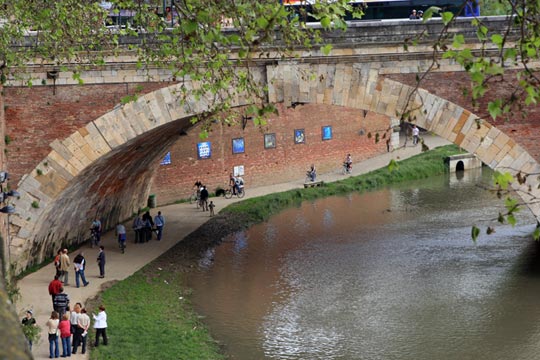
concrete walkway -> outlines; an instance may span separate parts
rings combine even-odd
[[[159,242],[154,240],[143,244],[133,244],[133,233],[129,231],[131,227],[131,223],[125,223],[128,230],[128,245],[125,254],[120,254],[113,231],[102,235],[102,243],[105,247],[106,257],[106,275],[104,279],[98,278],[99,270],[96,261],[98,250],[85,245],[73,253],[69,254],[71,262],[80,251],[84,252],[87,263],[85,274],[87,279],[91,283],[86,287],[76,288],[74,270],[69,273],[69,285],[64,290],[69,296],[72,305],[79,301],[84,305],[85,300],[98,294],[103,283],[114,280],[123,280],[165,252],[190,233],[209,220],[208,212],[203,212],[191,204],[185,203],[165,206],[152,210],[152,215],[156,216],[158,209],[162,212],[166,220],[163,240]],[[42,327],[41,340],[33,349],[34,359],[48,359],[48,345],[46,323],[52,310],[51,298],[48,293],[48,285],[56,273],[52,263],[27,276],[19,281],[18,285],[20,289],[21,298],[17,304],[17,310],[21,319],[27,309],[32,309],[38,325]],[[354,163],[352,175],[343,175],[336,170],[332,173],[318,175],[317,180],[328,182],[339,180],[349,176],[359,175],[388,165],[391,159],[402,160],[421,153],[421,146],[412,147],[409,140],[409,146],[376,157],[360,163]],[[256,188],[247,187],[246,198],[259,196],[271,193],[280,192],[303,187],[304,177],[304,172],[301,168],[299,179],[291,182]],[[431,148],[449,144],[446,140],[433,136],[424,136],[425,143]],[[234,198],[228,200],[223,197],[212,198],[216,206],[216,212],[238,199]],[[83,355],[79,353],[70,357],[74,359],[87,359],[87,355]],[[89,314],[95,309],[89,309]],[[107,314],[111,317],[115,314]]]

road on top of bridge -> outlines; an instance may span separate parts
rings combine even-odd
[[[77,253],[83,251],[87,264],[85,272],[89,285],[85,287],[75,288],[74,270],[69,273],[70,284],[64,288],[73,306],[77,302],[85,304],[86,300],[98,294],[103,284],[110,281],[117,281],[125,279],[175,245],[178,239],[184,238],[210,219],[208,212],[204,212],[189,203],[183,203],[159,207],[152,210],[153,216],[160,210],[166,219],[162,241],[154,241],[144,244],[133,244],[133,233],[131,229],[131,220],[125,223],[128,234],[128,246],[125,254],[120,253],[113,230],[103,234],[102,239],[106,254],[106,278],[99,278],[99,271],[96,260],[99,249],[89,247],[86,244],[70,255],[71,263]],[[18,281],[21,297],[17,304],[18,315],[21,319],[27,309],[32,309],[38,325],[42,328],[40,342],[34,345],[32,353],[35,359],[47,359],[49,354],[46,324],[52,310],[51,298],[48,292],[48,284],[54,277],[55,269],[52,263]],[[343,175],[338,169],[341,164],[336,164],[336,170],[330,173],[318,174],[317,181],[332,182],[342,179],[347,176],[354,176],[366,173],[385,166],[393,159],[399,161],[421,153],[421,145],[413,146],[410,140],[407,146],[353,165],[352,175]],[[298,180],[290,182],[255,188],[247,187],[245,199],[303,187],[305,171],[310,164],[306,164],[306,169],[298,169]],[[423,135],[427,147],[433,148],[449,144],[449,142],[437,136]],[[236,198],[213,197],[216,213],[231,203],[240,200]],[[83,354],[71,355],[75,359],[88,359],[88,353]]]

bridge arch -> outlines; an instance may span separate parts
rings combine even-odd
[[[19,184],[20,199],[15,201],[17,213],[11,216],[9,245],[12,260],[20,270],[34,262],[40,262],[48,256],[64,241],[78,241],[87,230],[89,219],[97,213],[105,214],[110,224],[129,217],[147,198],[153,174],[157,165],[154,160],[165,152],[191,124],[188,119],[209,109],[206,100],[187,99],[189,106],[181,104],[178,98],[180,86],[195,86],[189,83],[160,89],[122,106],[91,122],[68,137],[51,143],[52,150],[31,173],[24,176]],[[271,103],[284,103],[286,107],[296,103],[311,103],[343,106],[376,112],[394,118],[408,105],[414,110],[412,115],[416,124],[448,140],[477,155],[480,160],[492,168],[513,172],[540,173],[540,166],[526,151],[507,135],[485,121],[477,121],[477,116],[466,109],[421,89],[411,97],[413,90],[410,86],[385,78],[383,69],[369,64],[304,64],[287,61],[265,66],[262,70],[268,89],[268,98]],[[233,100],[232,107],[248,106],[248,98],[239,94]],[[150,137],[160,137],[160,143],[152,147],[145,146]],[[533,196],[537,195],[538,179],[530,179]],[[532,204],[531,209],[539,219],[540,205]]]

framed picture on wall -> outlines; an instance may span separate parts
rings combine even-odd
[[[244,153],[245,151],[245,147],[244,138],[234,138],[236,139],[232,139],[232,153],[235,154]]]
[[[207,141],[205,142],[201,142],[197,144],[197,154],[199,159],[207,159],[211,158],[211,142]]]
[[[170,165],[171,163],[171,151],[167,152],[165,156],[160,163],[160,165]]]
[[[332,139],[332,127],[330,126],[323,126],[322,129],[322,140],[328,140]]]
[[[295,129],[294,132],[294,140],[295,144],[301,144],[305,143],[305,133],[304,129]]]
[[[272,133],[268,134],[264,134],[264,147],[265,149],[269,149],[276,148],[276,135],[275,133]]]

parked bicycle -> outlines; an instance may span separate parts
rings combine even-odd
[[[193,195],[192,193],[189,199],[190,204],[191,204],[195,203],[198,209],[200,206],[200,191],[194,191]]]

